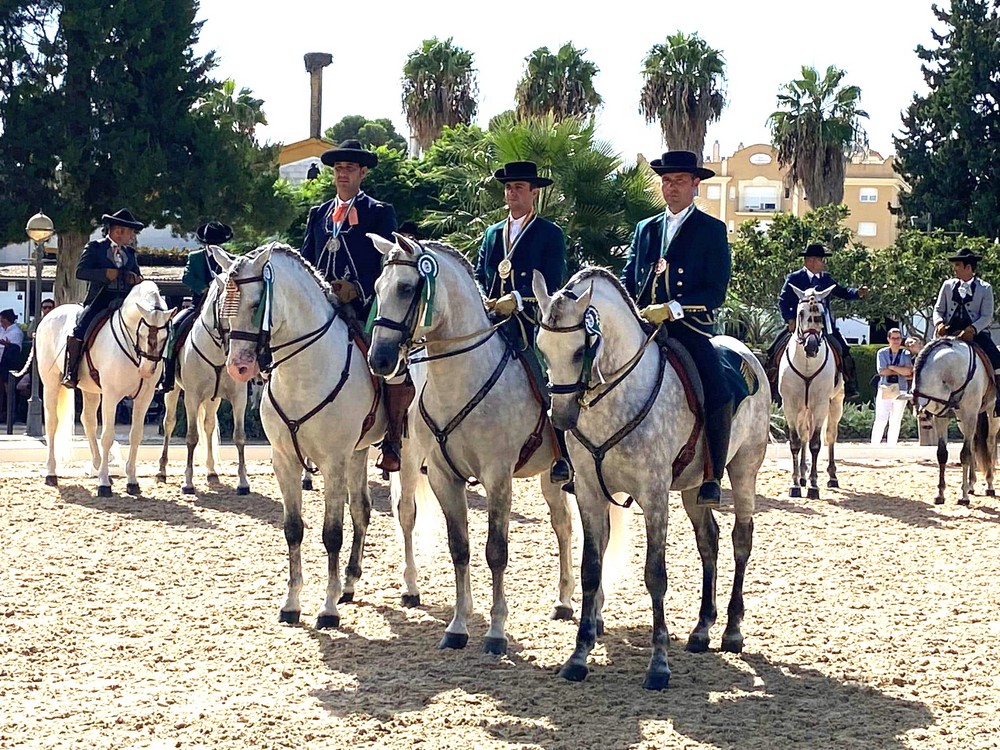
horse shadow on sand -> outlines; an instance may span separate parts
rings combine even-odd
[[[804,750],[835,747],[902,748],[901,734],[933,724],[934,714],[922,703],[893,698],[868,687],[837,680],[815,669],[750,651],[738,656],[717,653],[689,654],[680,642],[672,639],[669,654],[673,674],[668,690],[654,693],[641,688],[650,653],[648,628],[608,628],[594,655],[605,653],[584,683],[569,683],[556,674],[557,665],[540,665],[518,641],[511,639],[507,657],[497,658],[477,652],[488,623],[480,615],[469,619],[473,637],[464,651],[439,651],[435,646],[452,611],[446,607],[423,607],[433,617],[416,620],[395,608],[374,606],[389,623],[396,637],[374,642],[343,628],[337,635],[311,630],[320,657],[331,670],[352,675],[357,681],[351,689],[319,688],[310,693],[335,716],[367,715],[380,726],[373,735],[390,736],[416,721],[432,731],[441,728],[450,742],[461,736],[462,726],[484,729],[500,743],[530,744],[552,749],[589,747],[624,748],[647,742],[654,746],[681,746],[690,741],[721,747]],[[447,716],[442,718],[441,706],[419,717],[413,715],[441,702]],[[563,655],[568,656],[574,643],[568,636]],[[455,690],[466,693],[456,699]]]
[[[124,479],[116,479],[112,488],[112,497],[102,498],[97,496],[96,479],[93,487],[70,485],[61,480],[58,490],[61,498],[64,502],[141,521],[157,521],[173,526],[188,528],[211,529],[216,528],[214,524],[198,515],[193,508],[185,504],[149,496],[141,491],[139,495],[130,495],[123,492],[125,484]]]

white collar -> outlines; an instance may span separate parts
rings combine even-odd
[[[680,221],[687,217],[694,209],[694,203],[690,203],[687,207],[676,214],[672,213],[668,206],[665,208],[666,218],[668,222],[673,223]]]
[[[533,214],[530,212],[521,217],[516,219],[511,215],[508,216],[508,221],[511,227],[516,227],[520,228],[528,217]]]

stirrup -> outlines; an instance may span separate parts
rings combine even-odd
[[[561,457],[553,461],[550,470],[550,482],[554,484],[564,484],[572,482],[574,477],[574,473],[569,461],[565,457]]]

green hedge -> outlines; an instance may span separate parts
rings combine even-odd
[[[259,409],[248,403],[245,421],[245,433],[248,441],[266,441],[266,436],[260,421]],[[222,400],[217,416],[221,440],[232,440],[233,424],[232,406],[229,401]],[[185,437],[187,432],[186,411],[183,396],[178,402],[177,411],[177,419],[173,433],[173,437]]]
[[[876,362],[877,352],[886,345],[883,344],[867,344],[863,345],[853,345],[849,347],[855,361],[856,367],[859,393],[856,402],[863,404],[873,404],[876,395],[875,390],[870,385],[870,379],[876,372]]]
[[[874,406],[866,403],[859,404],[845,403],[844,412],[839,425],[838,441],[869,441],[875,416]],[[780,407],[772,403],[771,424],[772,437],[779,442],[787,439],[786,421]],[[904,412],[899,439],[917,439],[918,435],[917,421],[912,409],[909,405]],[[952,419],[949,429],[949,439],[954,440],[961,439],[961,434],[956,421]]]

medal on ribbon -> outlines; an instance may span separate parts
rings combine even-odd
[[[661,275],[665,273],[667,269],[667,263],[664,257],[660,257],[658,261],[655,268],[655,275]]]
[[[512,264],[509,258],[503,258],[498,265],[498,273],[503,280],[507,280],[510,276],[512,271]]]

